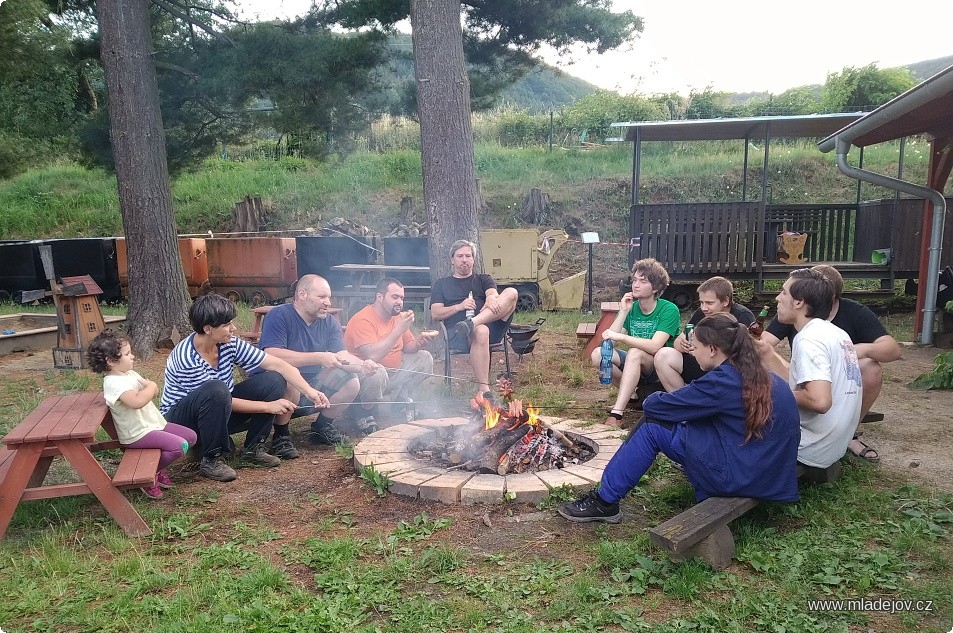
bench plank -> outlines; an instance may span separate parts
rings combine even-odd
[[[743,497],[709,497],[649,531],[651,543],[669,552],[673,561],[680,562],[696,556],[704,560],[716,569],[725,569],[730,565],[735,553],[735,544],[728,525],[760,503],[758,499]],[[829,483],[839,479],[843,471],[839,460],[826,469],[811,467],[798,463],[797,474],[799,480],[815,483]]]
[[[577,326],[576,333],[577,338],[590,338],[595,335],[597,323],[591,322],[589,323],[581,323]]]
[[[686,510],[675,517],[650,530],[650,537],[652,542],[674,554],[679,554],[716,530],[720,525],[724,525],[743,515],[760,503],[757,499],[742,497],[710,497]]]
[[[125,449],[120,463],[112,480],[114,485],[118,488],[135,487],[147,485],[154,483],[161,453],[159,449]]]
[[[13,462],[15,451],[4,448],[3,447],[0,451],[0,481],[2,481]]]

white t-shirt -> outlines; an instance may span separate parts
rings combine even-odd
[[[108,374],[104,376],[103,385],[104,398],[110,409],[116,428],[119,442],[124,445],[130,444],[139,440],[151,431],[165,429],[166,421],[153,402],[149,402],[143,407],[139,409],[134,409],[126,405],[120,400],[120,396],[127,391],[139,391],[139,380],[143,379],[137,372],[130,370],[122,376]]]
[[[817,380],[831,382],[832,406],[825,414],[800,410],[801,436],[798,453],[798,460],[806,465],[822,468],[828,467],[844,455],[858,423],[862,396],[862,382],[858,360],[851,340],[845,332],[828,321],[816,318],[809,321],[794,339],[790,366],[789,383],[794,391],[807,382]]]

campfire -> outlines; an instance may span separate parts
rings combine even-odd
[[[424,446],[415,452],[416,457],[454,468],[501,475],[549,470],[587,461],[594,453],[590,447],[573,439],[549,425],[539,417],[539,411],[519,400],[512,399],[512,390],[507,380],[497,383],[504,397],[504,405],[497,405],[478,393],[470,402],[473,413],[468,424],[452,438],[437,446]]]

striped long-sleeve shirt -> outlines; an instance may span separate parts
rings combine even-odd
[[[194,346],[194,332],[176,345],[171,352],[166,363],[165,382],[159,410],[164,414],[189,393],[209,380],[219,380],[225,382],[231,392],[234,387],[233,369],[236,365],[247,372],[257,369],[265,359],[265,352],[233,336],[230,342],[218,345],[218,367],[212,367],[199,353]]]

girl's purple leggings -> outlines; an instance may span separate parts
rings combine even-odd
[[[184,454],[197,440],[197,434],[189,428],[169,422],[163,430],[155,430],[148,433],[142,438],[133,443],[124,446],[138,449],[145,448],[160,448],[161,454],[158,469],[161,470]]]

